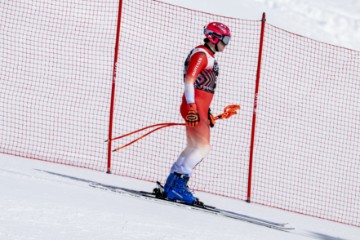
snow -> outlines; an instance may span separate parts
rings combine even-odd
[[[23,240],[68,239],[84,240],[140,239],[154,240],[167,239],[193,239],[197,240],[240,239],[254,240],[265,239],[298,240],[305,239],[340,240],[355,240],[360,238],[360,228],[355,227],[267,207],[203,193],[195,194],[208,204],[234,211],[251,216],[279,222],[289,222],[295,230],[288,232],[284,232],[210,214],[152,201],[90,187],[88,182],[94,182],[137,190],[151,190],[155,184],[85,169],[21,158],[8,155],[0,155],[0,239]]]
[[[163,0],[168,3],[215,14],[243,19],[261,19],[262,13],[266,11],[267,23],[271,24],[291,32],[324,42],[360,51],[360,14],[360,1],[358,0],[297,0],[244,0],[238,1],[234,0],[210,1],[206,1],[180,0]]]

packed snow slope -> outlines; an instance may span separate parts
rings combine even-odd
[[[210,205],[238,212],[254,217],[280,222],[288,222],[296,229],[287,233],[211,214],[171,205],[133,197],[91,187],[89,182],[93,182],[138,190],[151,190],[155,184],[94,171],[39,161],[20,158],[8,155],[0,155],[0,240],[28,240],[32,239],[41,240],[114,240],[143,240],[182,240],[186,239],[199,240],[239,239],[254,240],[308,240],[312,239],[329,240],[358,240],[360,235],[360,228],[353,227],[337,223],[266,207],[202,193],[195,194]]]

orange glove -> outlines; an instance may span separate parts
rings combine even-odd
[[[187,126],[191,127],[195,127],[199,123],[200,119],[197,109],[197,107],[195,103],[191,104],[188,104],[187,107],[187,113],[185,118],[186,124]]]
[[[211,112],[211,110],[209,107],[208,113],[209,125],[212,129],[214,127],[215,123],[216,119],[215,121],[215,118]]]

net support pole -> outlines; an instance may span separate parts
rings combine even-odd
[[[122,0],[119,0],[118,12],[118,16],[116,34],[116,38],[114,54],[113,74],[112,79],[111,99],[110,103],[109,124],[108,143],[108,147],[107,168],[107,173],[111,174],[111,164],[112,144],[112,139],[113,119],[114,113],[115,95],[115,91],[117,72],[117,63],[119,50],[120,32],[121,19],[122,11]]]
[[[251,138],[250,147],[249,164],[248,181],[247,202],[250,203],[251,196],[252,178],[253,159],[254,147],[255,134],[256,122],[256,116],[258,99],[258,95],[260,79],[261,64],[262,56],[263,43],[265,27],[266,20],[266,16],[265,11],[262,16],[261,25],[261,29],[259,47],[258,61],[256,79],[255,91],[254,102],[253,112],[252,125]]]

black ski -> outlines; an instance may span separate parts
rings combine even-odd
[[[153,192],[147,192],[134,190],[115,186],[109,185],[104,184],[90,180],[48,171],[43,171],[43,172],[76,181],[85,183],[90,186],[94,188],[100,189],[139,198],[151,200],[160,202],[163,204],[175,205],[189,209],[192,209],[234,219],[247,222],[258,225],[283,231],[289,231],[295,228],[289,227],[287,223],[279,223],[250,216],[222,209],[207,205],[203,203],[198,200],[195,205],[190,205],[180,202],[170,201],[163,197],[163,187],[158,181],[156,187]]]
[[[124,194],[144,199],[147,199],[168,204],[195,210],[208,213],[225,217],[237,220],[243,221],[261,226],[283,231],[287,231],[294,230],[294,227],[289,227],[287,223],[279,223],[250,216],[222,209],[212,206],[207,205],[199,201],[194,205],[190,205],[182,202],[174,201],[170,201],[163,197],[162,192],[162,186],[158,181],[157,186],[153,192],[140,191],[129,189],[98,183],[93,182],[89,185],[92,187],[105,190],[109,190],[117,193]]]

